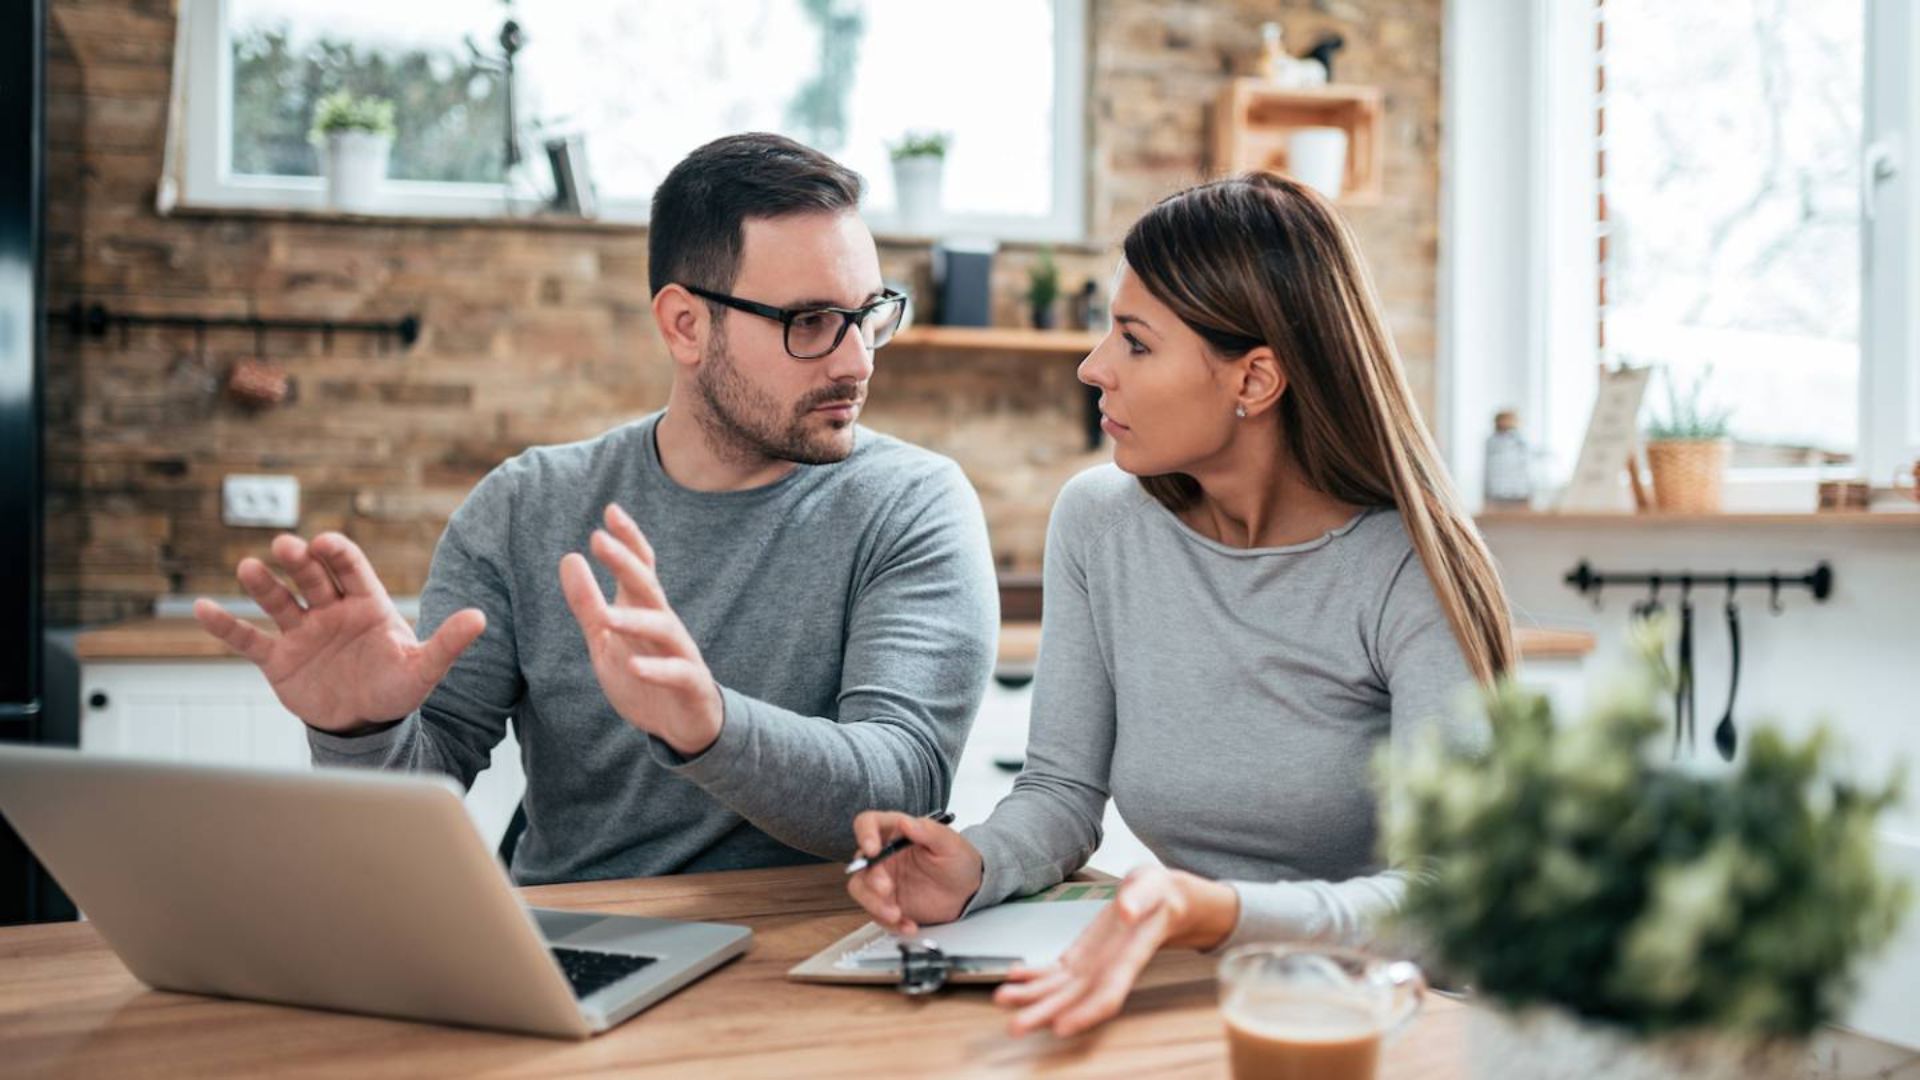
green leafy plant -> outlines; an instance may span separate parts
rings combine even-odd
[[[934,131],[915,132],[909,131],[898,141],[888,144],[891,159],[896,161],[919,157],[944,159],[952,139],[951,133]]]
[[[1683,392],[1678,385],[1671,368],[1664,370],[1667,396],[1666,414],[1648,423],[1646,434],[1650,441],[1708,440],[1727,438],[1729,433],[1731,409],[1713,409],[1705,402],[1705,388],[1713,371],[1710,365],[1696,375]]]
[[[1718,778],[1657,763],[1665,754],[1665,626],[1639,631],[1641,665],[1580,721],[1557,726],[1546,698],[1508,683],[1488,693],[1483,702],[1495,739],[1483,756],[1427,739],[1398,769],[1398,794],[1384,808],[1388,851],[1416,867],[1401,918],[1433,948],[1437,966],[1508,1007],[1551,1006],[1641,1035],[1712,1029],[1756,1038],[1803,1037],[1838,1016],[1852,989],[1855,963],[1890,940],[1909,896],[1906,884],[1884,878],[1875,860],[1875,819],[1898,799],[1899,779],[1875,790],[1832,775],[1830,738],[1824,728],[1797,745],[1770,728],[1756,730],[1743,763]]]
[[[1032,308],[1039,309],[1051,306],[1059,296],[1060,284],[1059,272],[1050,248],[1043,248],[1028,272],[1027,298]]]
[[[395,133],[393,102],[374,97],[357,97],[348,91],[342,90],[323,97],[315,106],[311,137],[316,142],[324,142],[327,135],[337,132],[361,132],[392,137]]]

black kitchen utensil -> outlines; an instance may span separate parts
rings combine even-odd
[[[1714,732],[1714,743],[1724,761],[1732,761],[1737,748],[1737,733],[1733,718],[1734,707],[1740,678],[1741,662],[1741,637],[1739,608],[1735,600],[1733,588],[1730,584],[1725,607],[1730,643],[1730,660],[1731,672],[1726,709]]]
[[[1693,680],[1693,606],[1688,591],[1683,587],[1680,609],[1681,622],[1677,676],[1675,684],[1675,735],[1673,755],[1678,758],[1682,738],[1686,742],[1689,755],[1693,753],[1697,745],[1695,735],[1695,700]]]

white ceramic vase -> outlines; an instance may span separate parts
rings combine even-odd
[[[1297,180],[1315,189],[1332,201],[1338,199],[1342,193],[1347,162],[1348,136],[1345,130],[1335,127],[1301,127],[1290,132],[1287,139],[1287,172]]]
[[[911,233],[925,233],[934,230],[941,209],[944,157],[929,155],[916,155],[892,160],[892,166],[902,230]]]
[[[392,141],[389,135],[352,130],[328,132],[324,167],[328,205],[334,209],[352,212],[370,212],[378,209],[380,193],[386,177]]]

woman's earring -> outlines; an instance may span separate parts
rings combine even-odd
[[[1236,405],[1235,412],[1236,417],[1243,419],[1248,415],[1244,404]]]

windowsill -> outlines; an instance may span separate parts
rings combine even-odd
[[[1880,509],[1861,511],[1753,512],[1699,513],[1629,512],[1610,513],[1507,510],[1486,511],[1474,516],[1478,525],[1537,525],[1582,528],[1601,526],[1641,528],[1740,526],[1760,526],[1862,528],[1888,527],[1920,529],[1920,506],[1908,509]]]
[[[641,235],[649,231],[646,222],[572,217],[536,213],[520,216],[497,214],[446,215],[409,213],[360,213],[335,210],[282,207],[240,207],[179,204],[164,216],[181,218],[303,223],[360,227],[408,227],[528,229],[620,235]],[[1068,241],[998,240],[998,247],[1007,251],[1033,251],[1045,248],[1058,253],[1097,255],[1107,252],[1111,245],[1088,239]],[[937,236],[879,232],[874,238],[883,247],[928,247],[943,239]]]
[[[184,218],[289,222],[327,224],[360,227],[440,227],[463,228],[486,227],[509,229],[523,228],[604,233],[643,233],[648,230],[645,223],[533,214],[523,216],[493,215],[434,215],[411,213],[362,213],[325,209],[207,206],[182,204],[174,207],[166,216]]]

